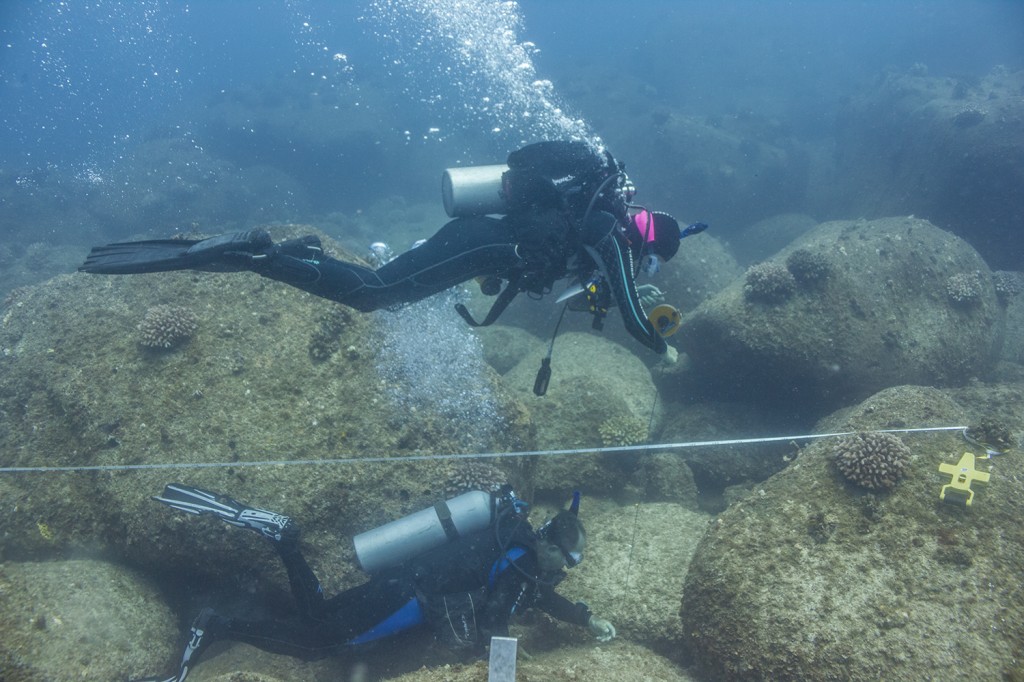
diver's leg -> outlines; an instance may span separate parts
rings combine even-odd
[[[455,219],[446,224],[433,236],[421,245],[404,253],[379,269],[377,273],[387,289],[387,294],[405,301],[419,300],[476,277],[487,275],[503,276],[522,263],[516,251],[516,243],[511,232],[500,220],[483,216]]]
[[[316,239],[294,240],[276,245],[265,254],[252,258],[252,268],[263,276],[285,282],[316,295],[348,305],[364,312],[420,300],[480,275],[503,275],[519,263],[515,245],[508,230],[497,219],[484,217],[453,219],[429,239],[376,270],[325,256]]]
[[[300,615],[304,620],[317,621],[322,620],[325,600],[320,582],[308,564],[301,552],[297,539],[289,539],[275,544],[279,555],[286,569],[293,597]]]
[[[275,545],[286,570],[297,609],[301,618],[306,622],[326,626],[336,632],[336,639],[347,640],[369,629],[406,604],[415,594],[415,588],[407,578],[397,571],[380,573],[361,585],[349,589],[325,600],[321,584],[303,556],[296,540],[285,540]]]

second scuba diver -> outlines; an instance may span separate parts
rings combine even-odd
[[[184,682],[205,649],[216,640],[242,641],[264,650],[313,661],[347,648],[376,641],[420,626],[432,629],[437,639],[452,648],[481,654],[492,636],[507,636],[510,618],[534,606],[560,620],[585,627],[601,642],[615,638],[616,630],[609,621],[595,617],[584,602],[571,602],[554,590],[565,575],[564,569],[580,563],[587,538],[578,517],[579,493],[574,494],[572,504],[535,531],[527,520],[527,506],[506,486],[497,493],[472,492],[362,535],[382,534],[376,545],[367,539],[362,556],[357,536],[356,550],[364,569],[372,562],[382,565],[367,582],[327,599],[300,550],[298,525],[287,516],[248,506],[223,495],[181,484],[168,484],[157,501],[191,514],[216,516],[226,523],[258,532],[272,542],[286,569],[299,617],[296,621],[238,619],[205,609],[194,619],[178,670],[169,677],[151,677],[136,682]],[[440,543],[418,555],[412,547],[426,535],[422,521],[425,514],[436,527]],[[478,528],[460,535],[456,528]],[[476,504],[459,501],[476,496]]]

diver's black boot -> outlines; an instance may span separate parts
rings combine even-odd
[[[213,515],[231,525],[257,531],[265,537],[278,542],[297,542],[299,534],[298,526],[288,517],[271,511],[250,507],[227,496],[182,484],[173,483],[166,485],[162,495],[152,497],[157,501],[179,510],[196,515]]]
[[[252,257],[250,267],[262,276],[298,286],[315,283],[321,278],[320,263],[324,255],[320,239],[314,235],[309,235],[299,238],[280,242],[261,254]]]
[[[192,260],[190,268],[208,271],[222,272],[252,269],[255,260],[273,247],[273,242],[267,230],[257,229],[248,231],[220,235],[197,242],[186,251],[185,258]]]

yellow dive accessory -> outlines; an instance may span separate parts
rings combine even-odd
[[[952,481],[941,488],[939,499],[954,504],[959,504],[966,507],[970,507],[975,493],[971,488],[972,482],[989,483],[990,473],[975,470],[975,455],[966,451],[956,465],[945,463],[939,464],[939,472],[952,475]]]
[[[648,316],[650,322],[661,337],[665,338],[674,334],[678,329],[681,323],[681,315],[678,309],[668,304],[660,304],[651,310]]]

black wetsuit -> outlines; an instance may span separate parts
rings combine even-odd
[[[624,200],[618,195],[617,178],[622,167],[607,154],[599,154],[582,143],[541,142],[512,153],[509,158],[513,181],[520,183],[508,214],[500,218],[482,216],[453,219],[418,247],[405,252],[376,270],[325,256],[319,251],[312,255],[290,249],[272,249],[251,265],[256,272],[365,312],[420,300],[476,277],[496,277],[507,281],[508,294],[525,291],[540,295],[550,293],[556,280],[571,277],[585,283],[599,273],[606,301],[595,301],[598,307],[617,304],[628,332],[643,344],[658,353],[666,352],[665,340],[654,330],[641,304],[635,283],[635,265],[640,256],[641,236],[628,217]]]
[[[275,543],[286,567],[300,618],[294,621],[278,620],[248,621],[216,615],[209,620],[206,631],[212,640],[242,641],[272,652],[312,661],[337,652],[339,648],[367,643],[420,626],[432,627],[445,643],[479,651],[495,636],[507,636],[510,617],[528,608],[537,607],[563,621],[586,627],[591,615],[585,603],[573,603],[556,593],[553,586],[564,576],[564,572],[541,576],[533,552],[526,547],[530,531],[518,534],[501,548],[492,529],[464,537],[416,558],[399,567],[378,573],[365,583],[326,600],[319,582],[300,552],[297,540]],[[445,613],[459,614],[465,618],[448,620]]]

